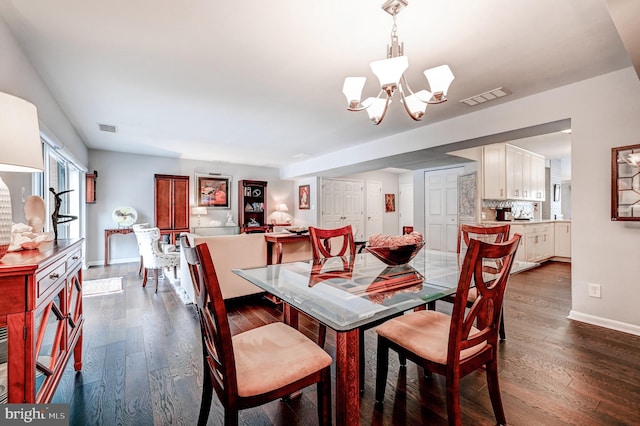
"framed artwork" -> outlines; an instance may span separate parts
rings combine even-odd
[[[196,203],[198,207],[204,207],[218,209],[230,209],[230,187],[231,177],[225,176],[217,176],[196,174],[196,188],[195,192],[196,196]]]
[[[385,212],[395,212],[395,194],[385,194]]]
[[[611,161],[611,221],[640,221],[640,145],[631,145],[616,148],[612,148]]]
[[[310,185],[302,185],[300,186],[299,187],[299,209],[303,210],[304,209],[310,209]]]

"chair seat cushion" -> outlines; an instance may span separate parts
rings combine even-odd
[[[312,341],[297,330],[283,323],[273,323],[238,334],[232,337],[236,366],[238,389],[238,396],[247,397],[261,394],[287,385],[331,365],[332,359],[329,354]]]
[[[441,312],[426,310],[414,312],[391,319],[375,329],[378,334],[403,347],[423,358],[439,364],[447,364],[448,345],[451,317]],[[465,359],[477,353],[486,346],[486,342],[461,351],[460,360]],[[471,328],[470,336],[479,331],[476,327]]]

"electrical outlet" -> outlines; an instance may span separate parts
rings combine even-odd
[[[601,298],[601,286],[598,284],[589,284],[588,290],[589,292],[589,296],[595,298]]]

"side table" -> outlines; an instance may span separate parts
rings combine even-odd
[[[104,231],[104,267],[108,266],[109,262],[109,236],[116,234],[126,234],[133,233],[133,229],[129,227],[130,228],[126,228],[106,229]]]

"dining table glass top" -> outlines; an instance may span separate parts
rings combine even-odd
[[[398,314],[450,295],[455,294],[463,258],[457,253],[423,249],[412,261],[405,265],[389,266],[367,252],[348,257],[335,257],[314,261],[286,263],[253,268],[234,269],[233,272],[300,311],[312,317],[336,331],[348,331]],[[515,261],[511,273],[518,272],[538,265],[535,263]]]

